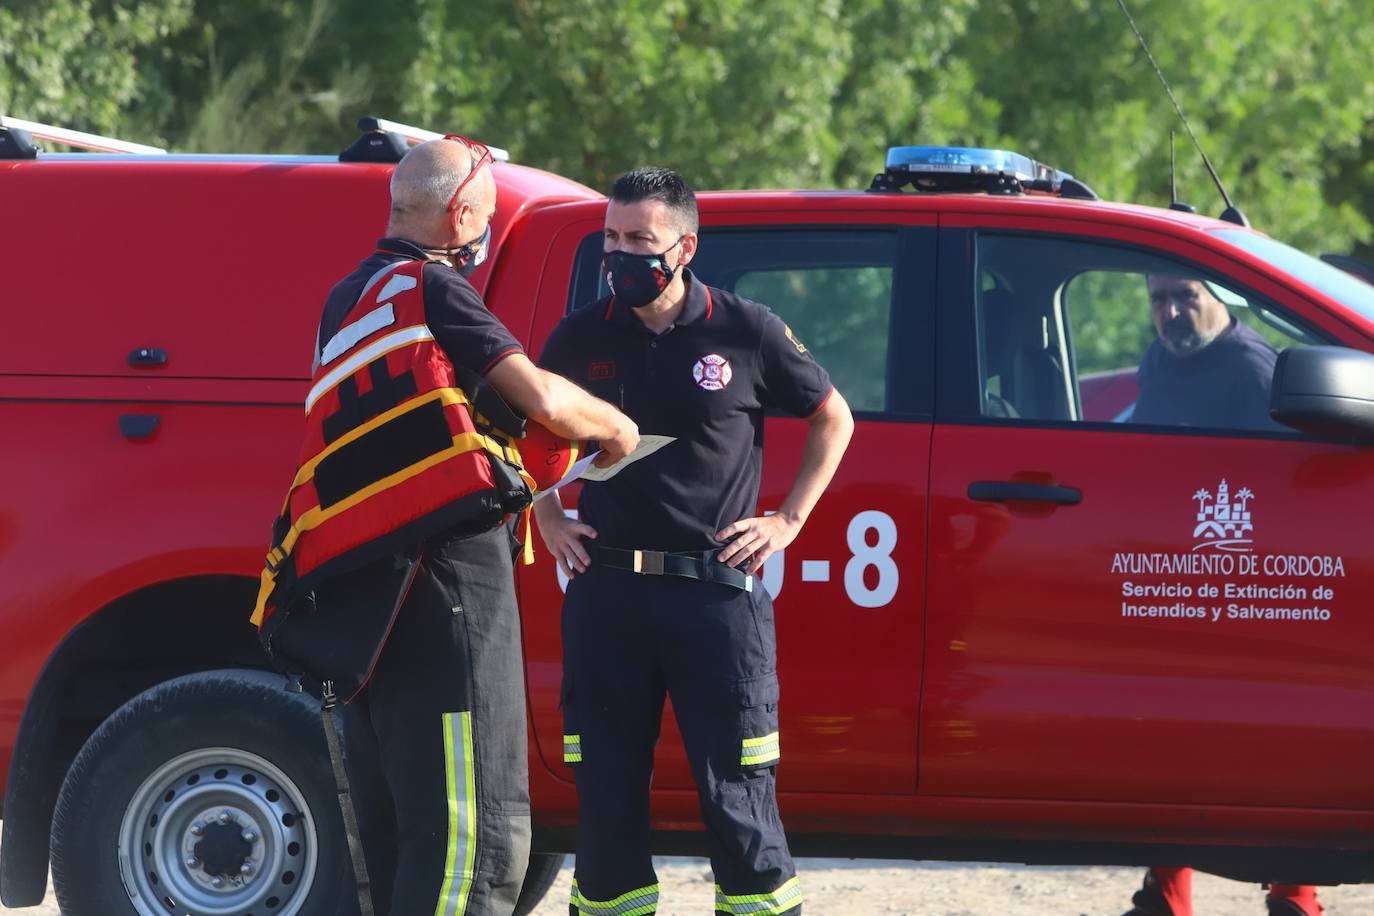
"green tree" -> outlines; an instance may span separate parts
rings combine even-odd
[[[369,101],[371,77],[367,66],[339,67],[329,74],[319,66],[326,59],[327,29],[335,14],[328,0],[313,0],[308,5],[289,9],[277,7],[279,39],[258,50],[251,44],[237,48],[233,28],[225,34],[208,24],[197,37],[207,50],[202,59],[207,91],[178,113],[179,150],[214,152],[318,152],[322,141],[334,134],[341,149],[346,120]]]
[[[164,87],[143,77],[141,71],[158,59],[161,45],[189,24],[193,0],[17,0],[0,7],[0,113],[93,132],[119,132],[135,110],[165,106],[169,101]]]
[[[411,61],[404,50],[415,42],[416,23],[406,2],[381,4],[357,0],[195,0],[195,23],[172,39],[155,77],[169,87],[174,104],[156,115],[157,131],[178,149],[193,151],[249,152],[319,152],[339,150],[355,137],[356,119],[379,105],[383,111],[395,103],[391,93]]]
[[[699,187],[863,187],[890,145],[951,143],[1015,148],[1074,173],[1111,199],[1167,204],[1168,135],[1178,122],[1115,2],[1098,0],[631,0],[188,0],[11,0],[0,12],[0,111],[189,150],[292,152],[337,150],[353,139],[355,119],[365,112],[464,133],[510,149],[518,161],[559,172],[603,190],[619,171],[648,161],[679,168]],[[1294,6],[1281,0],[1129,0],[1139,23],[1233,196],[1259,229],[1310,250],[1374,252],[1374,113],[1374,77],[1365,50],[1374,44],[1374,20],[1349,0],[1319,0]],[[1180,134],[1178,177],[1181,197],[1214,214],[1222,207],[1198,157]]]
[[[1338,208],[1350,207],[1367,219],[1374,221],[1374,113],[1371,113],[1362,133],[1361,141],[1358,147],[1335,156],[1324,189],[1329,205]],[[1367,233],[1360,236],[1350,252],[1374,265],[1374,234]]]
[[[947,50],[961,31],[974,0],[821,0],[806,5],[778,0],[670,0],[608,4],[598,0],[426,0],[420,19],[423,48],[408,80],[416,118],[511,148],[519,158],[605,189],[619,171],[648,161],[681,169],[700,188],[858,186],[879,169],[890,133],[946,135],[961,126],[968,109],[955,96],[970,80],[966,66],[946,60]]]
[[[1357,4],[1333,0],[1294,5],[1278,0],[1255,0],[1241,5],[1224,0],[1135,0],[1130,4],[1139,25],[1233,198],[1260,230],[1311,250],[1342,250],[1371,233],[1368,216],[1350,201],[1323,194],[1337,163],[1355,154],[1374,103],[1374,79],[1364,50],[1374,41],[1374,24]],[[1219,213],[1223,206],[1117,5],[1103,0],[981,0],[975,27],[967,30],[954,53],[975,64],[977,94],[996,102],[996,115],[980,138],[983,145],[1009,145],[1080,176],[1109,198],[1159,205],[1168,203],[1168,133],[1179,128],[1179,195],[1206,213]]]
[[[374,100],[387,98],[377,87],[396,86],[410,61],[399,49],[413,40],[414,23],[393,15],[401,9],[357,0],[156,0],[138,3],[116,0],[24,0],[0,11],[0,112],[188,151],[251,152],[302,152],[341,148],[355,136],[354,121]]]

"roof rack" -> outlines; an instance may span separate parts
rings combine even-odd
[[[166,149],[118,139],[0,115],[0,159],[36,158],[38,150],[33,138],[60,143],[80,149],[111,153],[166,154]]]
[[[1049,193],[1068,198],[1095,200],[1101,199],[1090,187],[1068,174],[1016,153],[1002,150],[959,147],[892,147],[888,152],[885,171],[875,176],[868,190],[880,192],[899,191],[908,185],[918,192],[960,192],[981,191],[991,194],[1015,195],[1033,191]]]
[[[390,163],[399,162],[408,150],[410,145],[442,138],[446,135],[429,130],[371,116],[360,118],[357,125],[362,134],[357,141],[339,154],[339,162],[379,162]],[[509,151],[496,147],[488,147],[495,160],[506,162],[510,160]]]

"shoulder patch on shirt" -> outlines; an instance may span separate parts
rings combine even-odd
[[[794,334],[790,326],[784,323],[784,331],[787,338],[796,348],[799,353],[806,353],[807,349]]]
[[[717,354],[709,354],[700,358],[693,367],[693,377],[697,384],[702,388],[709,391],[716,391],[726,389],[732,378],[732,370],[728,360]]]

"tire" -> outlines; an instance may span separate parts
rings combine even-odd
[[[165,916],[190,913],[207,916],[334,916],[352,882],[347,850],[317,704],[307,695],[287,693],[282,678],[251,671],[215,671],[179,677],[143,692],[113,713],[86,742],[67,774],[57,802],[51,838],[52,881],[64,916]]]
[[[556,880],[566,858],[565,854],[532,854],[521,891],[513,916],[528,916],[546,895]]]

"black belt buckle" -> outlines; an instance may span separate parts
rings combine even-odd
[[[660,551],[644,550],[635,549],[633,553],[633,572],[641,574],[656,575],[663,575],[665,553]]]

